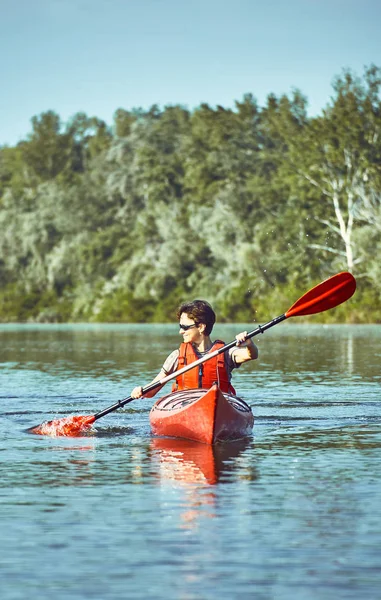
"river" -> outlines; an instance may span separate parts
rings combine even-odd
[[[147,385],[159,369],[166,355],[180,343],[176,325],[0,325],[0,583],[2,600],[51,599],[147,600],[246,599],[264,600],[353,599],[378,600],[381,587],[381,389],[381,326],[309,325],[282,323],[256,339],[261,357],[234,372],[234,385],[239,393],[252,407],[256,419],[252,438],[214,448],[190,442],[156,439],[150,433],[148,416],[152,400],[137,400],[97,421],[96,430],[80,438],[55,438],[32,435],[26,429],[45,420],[75,414],[92,414],[128,396],[134,385]],[[253,325],[220,325],[215,328],[215,336],[231,342],[237,332]]]

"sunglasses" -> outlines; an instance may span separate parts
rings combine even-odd
[[[180,329],[182,329],[184,331],[188,331],[190,329],[198,326],[197,324],[193,324],[189,325],[179,324]]]

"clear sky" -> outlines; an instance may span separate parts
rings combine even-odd
[[[192,109],[204,102],[229,108],[246,93],[252,93],[263,107],[268,93],[289,94],[297,87],[309,100],[309,115],[319,114],[332,95],[332,79],[346,67],[363,76],[364,67],[373,63],[381,68],[381,0],[0,0],[0,144],[14,145],[31,131],[30,118],[48,110],[55,110],[65,122],[77,112],[99,117],[111,125],[116,108],[148,108],[152,105],[182,104]]]

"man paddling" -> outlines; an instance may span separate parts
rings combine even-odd
[[[172,373],[214,351],[226,345],[220,340],[212,341],[210,335],[216,320],[216,316],[210,304],[202,299],[181,304],[177,312],[180,328],[179,333],[184,337],[179,349],[172,352],[165,361],[160,371],[151,383],[161,380]],[[214,382],[218,382],[219,386],[223,392],[235,393],[231,380],[232,371],[243,363],[258,358],[258,349],[251,338],[247,339],[247,331],[236,334],[236,346],[177,377],[172,391],[196,388],[209,388]],[[139,386],[132,390],[131,397],[135,399],[143,396],[143,387]],[[144,397],[152,397],[164,386],[160,386],[144,394]]]
[[[217,355],[230,353],[230,349],[237,349],[237,343],[245,353],[236,354],[235,359],[236,367],[241,364],[258,356],[258,348],[247,342],[256,335],[263,334],[265,331],[291,317],[311,315],[332,309],[349,299],[354,293],[356,289],[356,279],[348,272],[341,272],[315,286],[298,299],[286,312],[248,333],[244,332],[238,335],[235,340],[210,354]],[[29,429],[30,432],[39,435],[60,435],[71,436],[78,435],[90,428],[93,423],[101,418],[133,401],[134,397],[130,396],[92,415],[67,417],[46,422],[40,425]],[[203,319],[187,305],[182,305],[179,310],[180,330],[184,338],[184,346],[192,346],[195,350],[208,352],[207,348],[209,335],[215,321],[215,314],[210,322],[204,315]],[[135,388],[135,398],[144,395],[148,397],[153,395],[150,388],[160,389],[167,381],[174,379],[179,380],[179,374],[194,370],[186,366],[181,369],[159,380],[160,374],[155,378],[156,382],[145,388]],[[199,340],[197,333],[203,334],[204,344],[202,348],[200,340],[198,346],[194,344],[194,340],[186,339],[184,332],[195,330],[195,339]],[[198,359],[198,363],[203,364],[208,361],[203,358]],[[178,362],[182,358],[179,351]],[[209,333],[206,332],[209,324]],[[161,373],[166,374],[162,368]]]

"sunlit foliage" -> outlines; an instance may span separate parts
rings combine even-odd
[[[313,285],[339,271],[348,269],[359,279],[358,293],[347,305],[320,318],[352,322],[381,321],[381,136],[380,69],[371,65],[360,79],[347,70],[335,79],[332,97],[319,117],[307,117],[307,99],[296,89],[289,97],[270,94],[262,108],[249,93],[231,109],[203,104],[191,111],[182,106],[116,111],[112,128],[99,119],[79,112],[65,125],[53,110],[32,118],[32,132],[15,147],[0,147],[0,321],[172,321],[177,304],[186,299],[202,296],[214,304],[220,321],[262,321],[284,312],[295,299]]]

